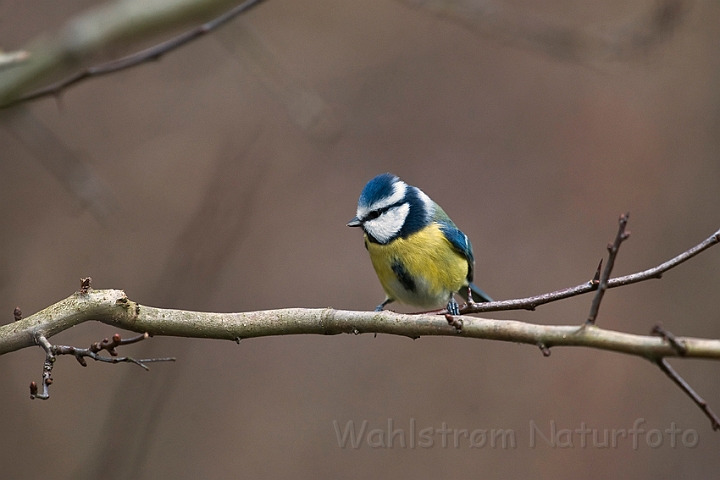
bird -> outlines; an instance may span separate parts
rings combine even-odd
[[[471,243],[467,236],[459,229],[442,208],[420,189],[407,184],[393,173],[382,173],[371,179],[364,187],[359,198],[355,217],[346,224],[350,227],[360,227],[364,233],[364,243],[376,273],[386,295],[385,299],[374,311],[381,311],[389,304],[394,302],[430,310],[446,308],[448,315],[459,315],[459,307],[453,295],[457,293],[470,305],[478,302],[492,302],[491,298],[473,283],[474,273],[474,257]]]

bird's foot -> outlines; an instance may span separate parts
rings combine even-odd
[[[380,312],[384,310],[384,307],[390,303],[394,302],[392,301],[394,300],[388,298],[380,304],[375,308],[375,312]]]
[[[459,334],[462,331],[463,323],[462,319],[458,318],[460,314],[460,310],[458,305],[454,298],[451,298],[447,305],[445,317],[449,325],[453,326]]]
[[[458,303],[456,302],[454,298],[451,298],[447,305],[446,310],[447,308],[447,313],[451,315],[456,316],[460,315],[460,311]]]

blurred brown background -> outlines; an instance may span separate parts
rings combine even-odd
[[[153,63],[73,87],[57,102],[49,98],[1,114],[0,123],[0,310],[8,323],[17,304],[28,315],[73,293],[83,276],[92,276],[94,288],[123,288],[133,300],[156,306],[215,311],[238,311],[296,306],[371,309],[384,297],[356,230],[346,228],[363,184],[374,175],[389,170],[427,191],[472,239],[477,257],[477,283],[496,299],[516,298],[574,285],[589,279],[616,230],[618,214],[629,209],[632,236],[619,253],[615,274],[626,274],[656,265],[697,243],[719,228],[718,195],[720,188],[720,6],[717,2],[579,1],[472,3],[440,12],[392,1],[352,2],[271,0],[231,25]],[[556,348],[547,359],[534,347],[475,340],[360,335],[276,337],[232,342],[161,338],[123,350],[132,356],[176,355],[176,364],[155,364],[148,373],[131,365],[91,364],[83,370],[71,357],[59,359],[49,401],[29,401],[28,383],[40,380],[43,354],[33,347],[0,358],[0,464],[3,478],[420,478],[710,478],[718,473],[720,438],[697,407],[653,365],[638,358],[585,349]],[[610,291],[599,313],[601,327],[646,334],[658,321],[676,334],[717,338],[720,250],[711,250],[657,280]],[[338,447],[333,421],[387,430],[388,418],[408,435],[411,418],[420,428],[513,429],[516,448],[468,448],[468,441],[430,448]],[[616,448],[581,447],[576,434],[573,448],[529,447],[531,421],[548,436],[553,421],[558,428],[629,429],[638,418],[645,429],[697,431],[697,446],[648,445],[641,434],[638,449],[621,437]],[[94,2],[0,2],[0,47],[15,50],[42,31],[55,29]],[[580,323],[588,313],[590,295],[526,311],[494,315],[546,324]],[[671,363],[718,410],[720,406],[719,363],[675,360]],[[83,346],[115,332],[104,325],[87,324],[53,338],[53,342]]]

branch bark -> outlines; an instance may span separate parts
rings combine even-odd
[[[441,335],[496,340],[544,346],[548,348],[560,346],[578,346],[595,348],[644,357],[654,362],[661,358],[682,356],[671,344],[661,337],[623,333],[588,325],[540,325],[510,320],[500,320],[463,316],[463,326],[460,331],[448,324],[443,315],[425,314],[400,314],[392,312],[367,312],[326,309],[311,309],[297,308],[237,313],[209,313],[157,308],[141,305],[129,299],[122,290],[92,290],[87,293],[77,293],[25,319],[0,327],[0,355],[35,345],[41,336],[49,338],[65,330],[88,321],[97,321],[126,330],[153,335],[161,335],[232,340],[265,336],[299,334],[381,333],[399,335],[415,338],[428,335]],[[687,348],[683,358],[720,359],[720,340],[677,337]]]

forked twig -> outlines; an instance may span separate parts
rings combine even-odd
[[[582,284],[548,293],[524,298],[475,304],[461,308],[461,314],[478,313],[495,311],[526,310],[533,310],[538,306],[591,292],[597,288],[597,283],[591,280]],[[608,279],[607,289],[633,284],[650,279],[658,279],[662,277],[663,273],[681,264],[720,242],[720,229],[702,242],[669,260],[655,267],[629,275]]]
[[[71,346],[53,345],[42,335],[37,336],[36,341],[43,349],[46,355],[43,367],[42,384],[42,392],[39,392],[38,385],[33,381],[30,385],[30,397],[45,400],[49,398],[49,387],[53,382],[52,371],[58,355],[73,355],[83,367],[87,367],[86,356],[94,360],[109,363],[132,363],[142,367],[145,371],[150,370],[145,363],[175,361],[174,357],[144,359],[135,359],[131,357],[118,357],[116,347],[139,342],[151,336],[147,333],[138,336],[123,340],[119,334],[113,335],[112,340],[105,339],[100,342],[95,342],[88,348],[79,348]],[[99,356],[99,352],[105,349],[112,357]]]

